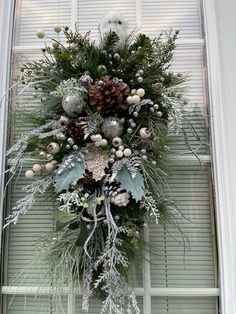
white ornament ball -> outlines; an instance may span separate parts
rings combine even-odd
[[[136,95],[134,95],[133,97],[132,95],[132,100],[134,104],[138,104],[140,101],[140,96]]]
[[[117,150],[116,153],[116,157],[120,158],[124,157],[122,156],[124,155],[122,150]]]
[[[132,89],[131,92],[132,97],[134,95],[136,95],[137,91],[136,89]]]
[[[49,172],[51,172],[54,168],[54,164],[50,162],[51,163],[47,163],[45,166],[45,169]]]
[[[37,30],[36,34],[38,38],[44,38],[45,36],[45,34],[43,30]]]
[[[31,170],[27,170],[25,173],[25,177],[28,179],[32,179],[34,176],[34,172]]]
[[[127,99],[127,103],[129,104],[133,104],[133,97],[132,96],[128,96]]]
[[[37,173],[41,171],[42,168],[40,164],[35,164],[34,166],[33,164],[32,170]]]
[[[95,137],[95,142],[101,142],[102,138],[103,137],[99,134],[96,134]]]
[[[143,139],[148,139],[151,135],[151,133],[146,129],[148,128],[143,127],[145,128],[141,128],[139,132],[140,133],[140,137]]]
[[[122,143],[122,139],[119,137],[114,137],[112,141],[113,146],[115,147],[119,147]]]
[[[76,117],[81,113],[82,113],[87,103],[87,96],[85,93],[81,92],[77,92],[73,95],[67,95],[63,97],[62,102],[62,106],[65,112],[71,117]]]
[[[94,135],[91,135],[90,139],[94,142],[96,141],[96,135],[92,134]]]
[[[139,83],[142,83],[143,81],[143,77],[138,77],[137,79]]]
[[[163,115],[161,111],[158,111],[157,114],[158,117],[162,117],[162,115]]]
[[[96,147],[100,147],[101,145],[101,141],[95,141],[95,145]]]
[[[55,41],[53,41],[52,46],[54,49],[58,49],[59,47],[59,43]]]
[[[48,152],[52,154],[55,154],[59,152],[60,148],[58,144],[54,142],[50,143],[47,147]]]
[[[101,141],[101,145],[102,147],[107,146],[108,142],[106,139],[102,139]]]
[[[63,133],[60,133],[56,135],[57,140],[64,141],[66,137]]]
[[[124,151],[124,147],[125,146],[121,145],[117,148],[120,150]]]
[[[41,158],[45,158],[46,157],[46,153],[44,151],[40,151],[39,154],[40,159]]]
[[[54,156],[53,155],[49,153],[49,154],[46,155],[47,160],[51,161],[52,159],[53,161]]]
[[[143,97],[145,94],[145,90],[143,88],[139,88],[137,91],[137,95],[140,97]]]
[[[57,165],[58,162],[56,160],[52,160],[51,162],[53,165]]]
[[[127,148],[124,150],[124,156],[126,157],[130,157],[132,153],[131,149]]]
[[[53,30],[57,33],[60,33],[61,31],[61,26],[57,24],[53,26]]]
[[[63,126],[65,126],[69,124],[69,118],[65,116],[61,116],[59,122],[60,120],[60,124]]]
[[[132,134],[133,133],[133,129],[132,128],[128,128],[127,131],[128,134]]]
[[[154,104],[154,108],[156,111],[159,107],[159,105],[158,104]]]

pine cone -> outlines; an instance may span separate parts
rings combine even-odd
[[[85,188],[89,189],[90,191],[94,191],[96,186],[96,181],[93,179],[92,174],[91,172],[86,172],[81,180],[81,182]]]
[[[80,123],[82,122],[81,117],[70,122],[67,127],[67,136],[72,138],[74,140],[75,144],[79,144],[83,142],[84,140],[84,132],[83,125]]]
[[[129,95],[130,90],[127,84],[117,78],[111,78],[108,76],[103,76],[92,85],[89,92],[90,98],[90,102],[91,106],[95,108],[97,112],[104,113],[108,113],[115,112],[127,106],[127,98]]]

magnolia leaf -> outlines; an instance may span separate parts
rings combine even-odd
[[[144,182],[142,174],[139,172],[138,171],[133,179],[131,172],[128,169],[126,165],[119,170],[116,179],[121,184],[121,188],[125,189],[126,191],[131,193],[133,197],[136,201],[140,201],[142,198],[144,194]]]
[[[67,223],[72,221],[78,218],[78,215],[67,212],[62,211],[58,210],[55,210],[53,213],[53,215],[54,219],[55,219],[61,223]]]
[[[56,180],[55,189],[57,193],[61,192],[63,190],[68,190],[69,187],[71,183],[78,180],[83,177],[83,175],[85,171],[85,166],[84,161],[83,159],[79,159],[73,162],[73,167],[67,169],[61,173],[57,173],[56,178]]]

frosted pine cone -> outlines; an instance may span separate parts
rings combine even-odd
[[[90,103],[92,107],[94,107],[97,112],[104,113],[108,113],[115,112],[126,107],[127,105],[127,98],[129,95],[130,90],[127,84],[117,78],[112,78],[108,76],[103,76],[92,85],[89,92],[90,98]]]

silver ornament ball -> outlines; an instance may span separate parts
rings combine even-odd
[[[87,96],[85,93],[81,92],[78,92],[73,95],[67,95],[63,97],[62,102],[62,106],[67,115],[71,117],[76,117],[81,113],[82,113],[87,103]]]
[[[105,138],[113,138],[122,135],[122,134],[124,130],[124,126],[121,120],[121,119],[114,117],[110,117],[106,118],[101,127],[101,131],[103,134]]]

